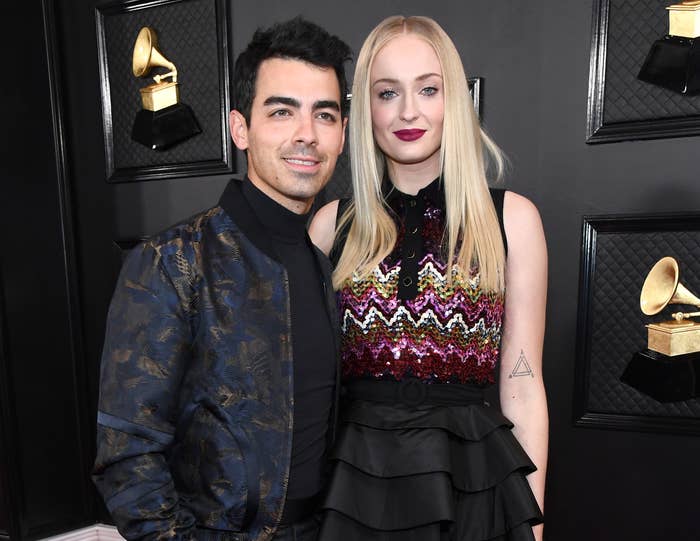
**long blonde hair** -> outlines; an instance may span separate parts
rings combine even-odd
[[[337,232],[350,224],[344,248],[333,276],[333,285],[337,289],[355,273],[363,278],[390,253],[397,239],[396,226],[388,212],[382,193],[382,184],[387,160],[373,138],[370,102],[370,76],[374,57],[392,38],[409,33],[423,39],[433,47],[441,65],[444,89],[444,116],[440,160],[446,202],[447,276],[452,279],[451,267],[455,264],[468,275],[473,265],[478,265],[481,288],[502,293],[504,289],[505,250],[497,215],[488,188],[484,150],[492,161],[497,177],[502,175],[504,159],[500,150],[481,128],[470,100],[467,79],[458,53],[452,41],[440,26],[430,18],[394,16],[382,21],[365,40],[357,61],[352,90],[352,102],[349,121],[349,138],[354,201],[339,219]],[[455,259],[454,254],[460,241],[461,245]]]

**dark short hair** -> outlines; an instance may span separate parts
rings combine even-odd
[[[300,60],[322,67],[332,67],[338,79],[341,96],[341,113],[344,118],[348,113],[347,93],[348,89],[344,64],[351,59],[351,48],[336,36],[331,35],[321,27],[300,17],[293,19],[278,23],[267,29],[257,29],[247,47],[238,57],[235,65],[234,98],[235,107],[249,123],[252,103],[255,96],[255,86],[259,67],[263,61],[272,58],[282,58]]]

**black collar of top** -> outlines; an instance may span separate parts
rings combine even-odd
[[[382,185],[382,193],[386,202],[390,204],[401,199],[408,199],[420,197],[424,198],[437,208],[444,208],[445,202],[444,184],[441,177],[437,177],[427,185],[418,191],[416,195],[410,195],[400,191],[389,179],[388,176],[385,176]]]
[[[275,249],[273,239],[269,230],[250,203],[243,190],[244,183],[251,181],[247,178],[243,180],[234,178],[230,180],[219,200],[219,204],[236,225],[251,242],[268,256],[279,262],[280,258]]]
[[[285,243],[303,243],[306,238],[306,226],[310,213],[300,214],[294,213],[265,194],[249,180],[242,182],[242,192],[249,204],[253,208],[258,219],[274,238]]]

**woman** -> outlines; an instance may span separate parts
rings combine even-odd
[[[501,190],[488,190],[484,149],[499,176],[503,161],[497,148],[481,130],[470,100],[465,74],[454,45],[437,23],[424,17],[390,17],[379,24],[366,39],[357,61],[350,118],[350,145],[354,199],[349,202],[331,202],[319,211],[310,228],[312,240],[336,262],[334,277],[342,321],[342,365],[344,388],[343,429],[333,456],[336,465],[325,504],[327,511],[321,540],[513,540],[540,539],[547,445],[547,411],[541,369],[546,290],[546,247],[538,211],[526,198]],[[484,402],[483,390],[498,379],[501,413]]]

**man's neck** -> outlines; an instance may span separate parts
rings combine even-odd
[[[278,202],[262,190],[253,181],[247,180],[243,182],[242,191],[244,196],[262,224],[273,237],[288,242],[298,242],[306,238],[306,224],[308,220],[308,213],[296,213]]]
[[[263,182],[253,176],[249,176],[248,179],[258,190],[287,210],[296,214],[306,214],[311,210],[313,203],[313,198],[309,199],[299,200],[287,197],[281,194],[270,187],[270,185]]]

